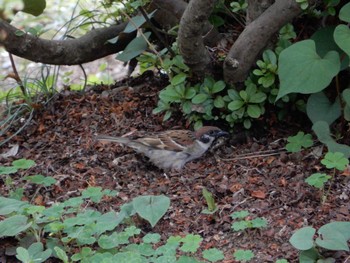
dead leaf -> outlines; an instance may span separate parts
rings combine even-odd
[[[257,191],[253,191],[251,192],[251,196],[257,198],[261,199],[265,199],[266,198],[266,194],[265,192],[260,190],[255,190]]]

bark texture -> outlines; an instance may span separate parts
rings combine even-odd
[[[224,62],[224,78],[227,83],[236,83],[244,81],[257,58],[260,53],[268,43],[271,38],[278,32],[280,28],[297,16],[302,12],[298,3],[294,0],[276,0],[275,3],[248,25],[240,35],[230,50]]]
[[[111,54],[116,53],[124,49],[126,46],[134,37],[133,33],[128,34],[122,33],[126,25],[126,23],[119,25],[115,25],[107,28],[95,29],[83,36],[77,39],[55,40],[50,40],[44,39],[28,34],[17,36],[16,33],[17,29],[3,20],[0,20],[0,45],[3,45],[7,51],[15,55],[35,62],[39,62],[47,64],[60,65],[76,65],[92,61]],[[119,35],[119,41],[115,44],[110,44],[106,41],[113,38]]]
[[[205,46],[203,39],[203,35],[205,35],[209,32],[205,30],[208,19],[213,9],[216,0],[191,0],[186,9],[181,19],[178,40],[181,55],[182,55],[186,64],[197,74],[202,76],[206,70],[210,62],[210,55]]]

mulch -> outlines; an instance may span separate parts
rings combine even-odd
[[[97,134],[122,135],[132,131],[146,131],[151,132],[177,128],[191,128],[181,114],[174,114],[170,121],[163,123],[161,115],[153,115],[152,111],[157,102],[159,91],[167,85],[165,79],[147,75],[139,78],[120,82],[112,86],[99,85],[83,93],[66,90],[56,95],[45,107],[38,109],[31,123],[17,136],[1,149],[0,154],[8,151],[12,144],[20,145],[17,156],[0,159],[1,165],[9,165],[14,159],[25,158],[34,160],[37,165],[29,170],[15,175],[14,181],[26,175],[41,174],[54,177],[60,182],[51,187],[37,190],[34,185],[26,185],[25,192],[26,199],[36,204],[48,206],[56,201],[62,201],[78,196],[89,186],[96,186],[119,191],[118,197],[104,199],[96,208],[103,213],[112,210],[118,211],[121,205],[140,195],[167,195],[171,200],[171,206],[166,214],[153,229],[146,221],[136,220],[137,226],[141,228],[144,234],[149,232],[160,233],[163,241],[172,235],[200,234],[203,238],[201,249],[218,248],[225,252],[225,262],[235,262],[232,255],[236,249],[251,249],[255,254],[255,258],[250,262],[274,262],[278,259],[284,258],[292,262],[297,262],[298,251],[291,246],[288,240],[296,229],[309,225],[317,228],[332,221],[349,221],[350,204],[349,206],[350,186],[349,177],[339,174],[335,176],[325,204],[321,203],[322,192],[303,182],[310,174],[324,170],[319,159],[312,153],[312,149],[293,154],[283,151],[287,137],[302,129],[296,118],[282,123],[260,119],[261,124],[253,131],[248,133],[238,127],[233,129],[232,137],[222,145],[201,158],[190,163],[180,172],[165,172],[152,165],[142,156],[129,149],[116,144],[98,142],[94,139]],[[252,229],[236,232],[231,229],[231,225],[234,221],[230,216],[234,211],[249,210],[250,218],[263,217],[269,222],[266,229]],[[209,215],[201,213],[207,206],[201,191],[204,187],[213,194],[219,210],[214,214]],[[337,262],[341,262],[350,254],[342,253],[330,253],[337,258]],[[0,178],[0,194],[6,196],[9,190]]]

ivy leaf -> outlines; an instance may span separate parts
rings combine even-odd
[[[334,76],[338,75],[340,68],[340,61],[339,54],[335,51],[329,51],[322,59],[316,52],[316,48],[314,40],[305,40],[296,43],[282,51],[279,58],[279,67],[280,89],[276,100],[290,93],[298,93],[307,94],[319,92],[328,86],[331,82]]]
[[[341,116],[341,107],[339,99],[336,99],[334,103],[331,103],[327,97],[323,92],[319,92],[319,93],[312,94],[308,99],[307,104],[306,111],[307,109],[307,114],[311,121],[314,123],[318,121],[325,121],[330,125],[338,118]]]
[[[139,215],[150,223],[153,228],[155,225],[166,212],[170,205],[170,199],[167,197],[163,195],[159,196],[141,196],[134,198],[132,202],[134,207],[134,208]]]
[[[292,236],[289,240],[289,241],[296,249],[303,250],[308,250],[312,248],[314,244],[313,239],[314,234],[315,236],[316,230],[312,227],[304,227],[302,228],[297,230]]]
[[[350,29],[345,25],[338,25],[334,31],[334,39],[337,45],[349,56],[350,56],[350,46],[349,48],[350,42]]]

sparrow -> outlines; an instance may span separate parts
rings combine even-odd
[[[137,152],[143,154],[149,158],[151,162],[159,168],[164,169],[179,170],[183,168],[186,163],[193,160],[201,157],[210,147],[215,140],[220,137],[228,137],[228,133],[214,126],[205,126],[194,132],[189,130],[170,130],[158,133],[149,134],[135,139],[124,137],[116,137],[105,135],[97,135],[96,140],[116,142],[127,146],[133,149]]]

